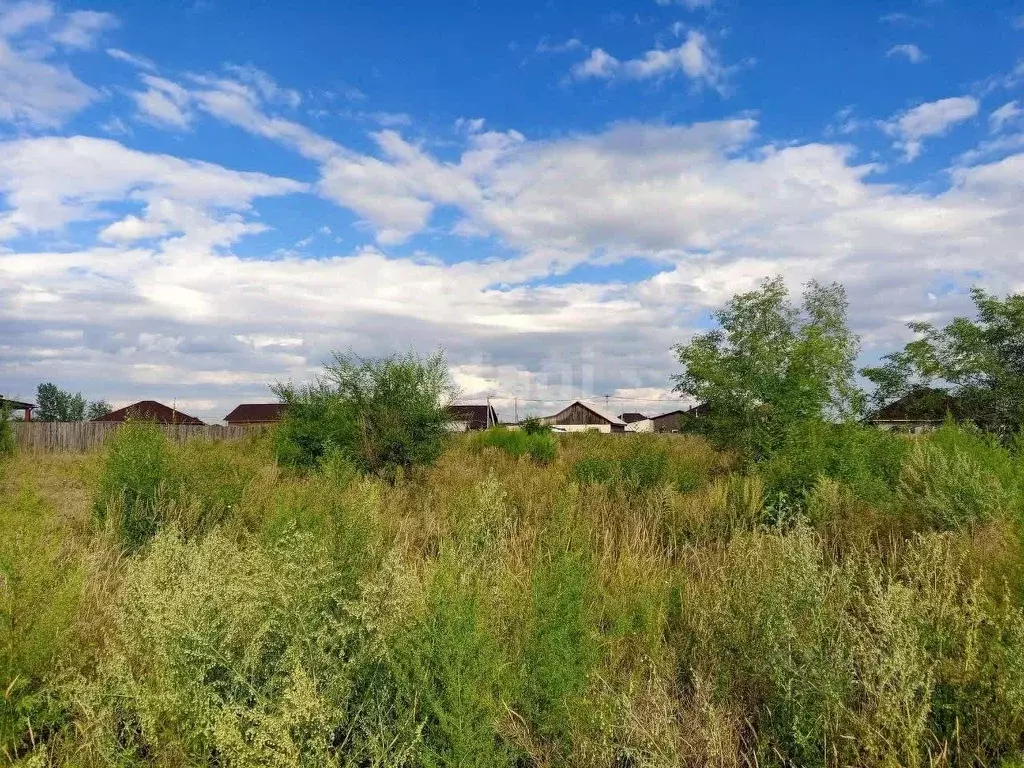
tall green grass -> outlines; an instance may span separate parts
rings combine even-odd
[[[99,455],[12,457],[0,487],[0,684],[0,737],[6,760],[69,766],[284,765],[293,766],[1012,766],[1024,749],[1024,540],[1020,452],[953,425],[918,439],[820,426],[761,464],[740,466],[699,439],[683,436],[528,435],[505,430],[461,437],[423,474],[395,480],[364,474],[342,454],[328,454],[307,474],[281,470],[275,463],[272,435],[237,443],[172,445],[157,431],[136,424]],[[555,453],[534,461],[521,441],[539,437],[555,444]]]

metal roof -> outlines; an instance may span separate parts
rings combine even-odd
[[[96,422],[124,422],[130,418],[145,421],[153,421],[160,424],[204,425],[203,421],[156,401],[144,400],[114,411],[92,420]]]

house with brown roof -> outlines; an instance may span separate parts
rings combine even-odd
[[[231,426],[255,426],[275,424],[283,420],[287,405],[283,403],[247,403],[236,406],[229,414],[224,417],[224,421]]]
[[[164,425],[186,425],[201,426],[205,423],[199,419],[156,401],[144,400],[111,412],[91,421],[105,423],[122,423],[128,420],[148,421]]]
[[[868,416],[865,422],[884,430],[918,433],[930,431],[942,425],[948,416],[958,420],[966,418],[962,404],[946,390],[928,387],[917,387],[906,395],[884,406]]]
[[[453,431],[480,431],[499,424],[496,410],[490,404],[480,405],[471,405],[449,405],[447,411],[452,420],[451,427]]]

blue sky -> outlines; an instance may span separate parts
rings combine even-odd
[[[247,3],[207,0],[180,2],[0,2],[0,392],[28,397],[44,379],[120,404],[143,398],[166,399],[214,421],[239,401],[266,399],[268,381],[309,378],[333,348],[369,354],[444,346],[466,400],[493,395],[504,412],[514,397],[540,411],[570,397],[610,394],[623,409],[658,410],[670,396],[671,346],[705,325],[710,309],[769,274],[783,273],[795,291],[810,278],[844,282],[867,361],[905,341],[907,319],[944,319],[967,309],[966,292],[974,282],[1002,292],[1024,288],[1019,245],[1024,239],[1024,5],[915,0],[889,3],[747,3],[725,0],[485,3],[452,8],[421,3]]]

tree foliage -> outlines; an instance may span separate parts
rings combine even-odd
[[[941,330],[930,323],[915,322],[908,325],[919,337],[899,351],[885,356],[882,365],[863,369],[861,373],[875,384],[874,400],[881,405],[901,397],[918,388],[940,383],[950,385],[963,413],[985,429],[1000,432],[1015,432],[1024,427],[1024,292],[1001,298],[975,287],[971,293],[978,318],[957,317]]]
[[[677,391],[694,396],[709,406],[708,416],[687,421],[687,428],[704,433],[720,444],[735,447],[756,458],[771,452],[793,424],[809,419],[845,419],[860,412],[862,397],[854,382],[854,364],[859,348],[858,338],[847,328],[847,301],[844,288],[838,284],[822,285],[813,281],[807,284],[801,307],[792,302],[782,276],[764,280],[758,289],[734,296],[724,307],[712,313],[719,327],[674,348],[685,370],[674,377]]]
[[[39,384],[37,391],[37,406],[36,417],[39,421],[52,422],[65,422],[80,421],[84,419],[86,406],[86,402],[81,393],[71,393],[60,388],[52,382]]]
[[[51,422],[74,422],[97,418],[111,412],[111,406],[104,400],[87,402],[81,393],[73,393],[62,389],[52,382],[39,384],[37,391],[37,409],[35,413],[35,418],[40,421]]]
[[[108,414],[113,410],[111,405],[105,400],[101,400],[89,402],[86,408],[85,416],[86,420],[93,420],[104,416]]]
[[[439,351],[423,360],[412,353],[376,359],[363,359],[353,354],[335,354],[322,375],[311,384],[299,387],[289,384],[278,384],[272,389],[287,406],[286,416],[277,433],[278,458],[282,463],[305,469],[315,468],[330,452],[336,452],[363,471],[393,477],[398,470],[431,463],[442,453],[451,418],[447,408],[455,396],[443,353]]]

